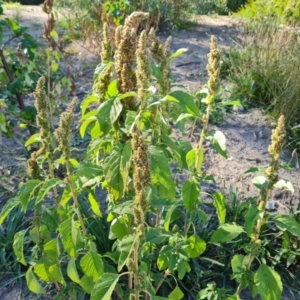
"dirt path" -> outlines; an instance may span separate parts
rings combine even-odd
[[[206,143],[206,160],[204,166],[208,174],[213,175],[217,183],[216,187],[212,185],[204,186],[204,190],[212,188],[221,189],[228,195],[230,183],[234,183],[239,190],[242,198],[258,195],[258,191],[251,182],[251,178],[256,176],[252,174],[246,176],[243,172],[252,167],[266,167],[270,160],[267,152],[270,139],[272,121],[261,111],[257,109],[249,111],[240,111],[225,115],[224,121],[220,126],[212,125],[211,127],[223,131],[227,140],[228,160],[218,156],[208,143]],[[231,35],[234,31],[236,22],[228,17],[217,17],[213,18],[204,16],[197,19],[198,26],[190,30],[181,31],[174,34],[171,47],[175,51],[179,48],[189,48],[188,52],[172,63],[172,69],[175,79],[186,87],[187,91],[194,92],[206,83],[207,77],[206,66],[211,34],[217,37],[219,48],[226,49],[231,43]],[[2,136],[0,155],[0,210],[24,174],[26,158],[22,144],[26,137],[22,134],[13,139],[7,139]],[[99,62],[99,57],[81,48],[77,44],[69,45],[76,54],[69,57],[69,62],[74,67],[73,72],[75,78],[79,83],[77,93],[81,100],[91,89],[94,68]],[[292,182],[295,189],[294,195],[277,192],[273,194],[272,200],[280,212],[288,212],[290,208],[296,209],[300,201],[300,170],[286,171],[282,170],[279,176]],[[30,27],[30,33],[39,41],[42,34],[42,24],[46,21],[47,15],[37,6],[21,7],[18,12],[16,10],[6,11],[8,17],[15,17],[17,12],[22,25]],[[18,294],[21,290],[17,287],[9,291],[0,290],[0,296],[1,300],[12,299],[17,300],[22,299]],[[198,141],[200,129],[196,127],[191,137],[194,142]],[[283,160],[288,161],[288,155],[283,155]],[[242,300],[252,299],[245,295]],[[290,296],[285,296],[281,299],[291,299]],[[32,97],[28,97],[27,101],[32,101]],[[166,35],[161,35],[163,40]]]

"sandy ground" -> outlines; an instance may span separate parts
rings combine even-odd
[[[217,183],[216,186],[212,185],[204,186],[203,190],[213,188],[220,189],[228,196],[230,183],[234,183],[240,192],[242,198],[258,195],[258,189],[252,184],[251,179],[257,175],[243,173],[251,167],[267,167],[269,162],[268,149],[273,122],[263,111],[256,109],[248,111],[241,110],[234,113],[226,114],[221,125],[211,125],[211,129],[220,129],[225,135],[227,140],[228,160],[216,154],[209,143],[205,143],[206,157],[204,167],[209,175],[213,175]],[[219,48],[226,49],[232,42],[231,37],[235,32],[236,21],[228,17],[213,17],[202,16],[197,19],[198,26],[190,30],[185,30],[174,33],[171,47],[174,51],[180,48],[189,48],[188,52],[177,59],[172,64],[173,75],[177,81],[184,85],[188,91],[195,92],[207,81],[206,65],[209,48],[210,37],[213,33],[217,37]],[[24,169],[26,158],[23,154],[22,140],[27,139],[23,136],[8,140],[3,137],[0,153],[0,183],[9,190],[14,188],[21,179],[19,175]],[[74,67],[73,72],[75,79],[79,81],[77,93],[78,97],[82,99],[89,91],[91,87],[94,68],[99,62],[99,57],[76,44],[70,46],[76,55],[69,57],[68,63]],[[294,195],[283,193],[279,190],[272,193],[272,202],[279,211],[283,213],[288,212],[291,208],[295,209],[300,201],[300,173],[298,168],[291,171],[280,170],[280,177],[292,182],[295,190]],[[6,12],[9,17],[19,16],[22,24],[31,28],[30,33],[39,40],[42,34],[41,24],[45,22],[47,16],[42,11],[40,7],[34,6],[28,6],[24,8],[11,10]],[[0,291],[1,300],[12,299],[24,299],[18,295],[20,288],[12,288],[13,289]],[[0,190],[0,210],[9,196],[9,192]],[[194,143],[198,141],[200,129],[197,125],[190,137]],[[282,156],[282,161],[287,163],[290,159],[287,151]],[[247,295],[243,295],[242,300],[253,299]],[[282,299],[293,299],[289,295],[284,295]],[[7,171],[11,176],[7,183]],[[161,34],[163,40],[166,34]],[[33,101],[29,96],[28,101]]]

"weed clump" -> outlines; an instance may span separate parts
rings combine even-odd
[[[300,79],[300,63],[298,58],[300,54],[299,34],[295,28],[286,28],[279,24],[278,20],[269,18],[263,18],[258,21],[245,22],[244,32],[241,36],[240,43],[225,54],[223,58],[222,70],[227,74],[229,79],[233,84],[231,91],[233,97],[241,100],[245,106],[254,105],[258,105],[264,107],[275,119],[279,118],[282,113],[285,117],[285,123],[287,131],[287,140],[289,145],[292,148],[300,149],[300,145],[299,130],[296,129],[299,123],[300,117],[300,88],[298,83]]]

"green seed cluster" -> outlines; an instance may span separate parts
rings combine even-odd
[[[171,72],[169,64],[170,50],[170,45],[172,40],[170,36],[166,41],[164,45],[159,38],[155,36],[155,32],[153,28],[151,28],[151,29],[148,36],[150,44],[150,51],[153,58],[156,63],[160,69],[162,73],[162,80],[160,84],[161,93],[164,94],[168,94],[170,91],[171,84],[170,80],[171,76]]]
[[[46,95],[44,89],[45,83],[45,79],[46,78],[42,77],[38,80],[35,92],[33,93],[35,100],[35,105],[37,112],[36,121],[37,125],[40,129],[41,138],[42,146],[39,150],[32,153],[30,158],[27,162],[27,172],[31,178],[38,178],[40,175],[40,170],[37,161],[38,157],[45,154],[48,150],[50,141],[50,132],[48,116],[47,114],[48,108],[46,100]]]
[[[120,35],[120,30],[117,30],[116,34],[118,38],[120,37],[120,41],[116,50],[115,55],[115,68],[118,80],[118,88],[120,93],[124,93],[136,90],[136,76],[134,71],[133,66],[135,62],[135,56],[136,34],[135,30],[127,26],[123,26],[119,28],[123,29],[122,30]],[[122,101],[123,106],[124,105],[125,109],[132,110],[135,108],[135,100],[132,96]]]
[[[220,57],[221,59],[220,51],[217,46],[217,44],[215,36],[212,36],[211,39],[210,48],[210,52],[208,55],[208,62],[207,69],[209,76],[208,87],[209,95],[213,96],[218,92],[220,85]]]
[[[261,210],[265,209],[268,198],[268,193],[272,190],[274,185],[278,180],[279,160],[282,149],[284,144],[285,138],[285,119],[283,115],[278,119],[277,128],[272,131],[271,142],[269,146],[268,151],[270,155],[272,160],[269,166],[266,171],[266,174],[269,182],[267,188],[261,190],[261,199],[258,208]]]
[[[272,188],[274,184],[278,181],[278,177],[277,173],[279,169],[279,160],[282,149],[284,144],[286,132],[285,131],[285,119],[283,115],[279,118],[277,126],[272,132],[271,140],[271,144],[268,149],[268,151],[272,159],[272,162],[266,171],[267,176],[269,181],[269,187]]]
[[[56,131],[55,133],[57,140],[59,144],[58,147],[62,152],[65,157],[66,161],[70,159],[70,151],[69,138],[71,131],[74,112],[77,104],[77,98],[74,98],[70,104],[65,112],[61,114],[59,122],[59,126]]]
[[[103,39],[101,45],[101,53],[100,51],[101,61],[104,62],[109,61],[112,59],[113,53],[111,41],[109,31],[109,27],[107,23],[105,22],[103,26]]]
[[[113,65],[111,64],[106,67],[106,68],[98,77],[98,79],[96,83],[94,84],[93,88],[93,92],[99,95],[100,103],[104,102],[105,100],[105,95],[107,91],[112,78],[112,71]]]
[[[140,36],[138,46],[136,53],[137,59],[137,65],[136,74],[138,89],[138,97],[141,102],[141,106],[139,110],[144,111],[146,105],[146,101],[148,97],[148,92],[147,94],[148,87],[148,83],[151,77],[151,70],[149,58],[147,51],[146,45],[147,43],[147,38],[146,33],[147,32],[143,31]]]
[[[134,169],[133,176],[133,181],[135,193],[135,206],[134,208],[135,224],[143,226],[144,224],[144,215],[147,210],[146,190],[151,181],[150,168],[148,159],[147,154],[147,147],[144,142],[138,131],[137,127],[135,126],[132,132],[132,137],[131,144],[132,142],[133,160]]]
[[[136,52],[137,36],[136,29],[138,25],[142,19],[148,17],[148,14],[141,12],[135,12],[126,18],[124,26],[119,26],[115,34],[115,40],[117,48],[115,54],[115,68],[118,80],[118,88],[120,93],[124,93],[137,90],[137,80],[135,71],[133,68],[136,62]],[[128,97],[122,101],[124,108],[130,110],[134,110],[136,103],[134,97]]]

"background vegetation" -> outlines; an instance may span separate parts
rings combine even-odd
[[[47,0],[42,7],[48,18],[44,31],[46,49],[42,55],[34,40],[16,20],[1,18],[1,55],[2,70],[0,130],[12,138],[14,132],[9,125],[18,122],[30,130],[31,136],[24,145],[28,149],[27,172],[24,180],[12,194],[0,213],[0,264],[4,274],[13,271],[16,276],[9,280],[18,280],[24,276],[29,290],[37,295],[46,295],[55,299],[198,299],[217,299],[238,300],[243,289],[248,289],[253,297],[259,294],[263,300],[280,300],[284,284],[293,293],[299,288],[300,265],[300,220],[299,209],[284,215],[269,211],[268,205],[273,189],[294,192],[293,185],[277,176],[281,166],[279,158],[287,138],[290,146],[298,151],[300,147],[299,120],[299,34],[293,27],[289,28],[280,25],[281,17],[290,25],[296,25],[298,17],[291,2],[281,2],[274,13],[279,14],[279,19],[261,14],[262,2],[250,1],[241,12],[258,19],[259,23],[243,23],[243,34],[237,45],[221,55],[213,36],[207,66],[209,81],[196,96],[172,85],[170,63],[187,50],[182,48],[171,54],[169,38],[163,44],[154,31],[165,23],[179,28],[188,12],[227,14],[238,10],[244,1],[201,1],[194,3],[187,1],[71,1],[55,2],[60,7],[65,6],[75,11],[68,23],[71,38],[87,38],[99,31],[97,45],[102,60],[95,70],[93,89],[80,105],[81,115],[79,132],[73,130],[73,118],[78,106],[77,99],[73,100],[59,117],[59,124],[55,122],[57,109],[62,101],[68,101],[66,94],[72,93],[74,84],[62,67],[63,45],[55,27],[52,2]],[[204,182],[215,182],[202,167],[205,157],[204,141],[208,140],[219,155],[227,157],[225,137],[221,131],[210,130],[210,120],[220,104],[218,100],[221,74],[232,82],[230,105],[257,106],[266,107],[277,123],[268,152],[271,163],[265,168],[251,168],[247,173],[254,173],[252,182],[258,189],[258,194],[248,199],[242,199],[236,188],[231,184],[229,196],[212,190],[206,195],[211,201],[205,202],[201,187]],[[195,145],[171,135],[173,129],[184,131],[188,122],[201,124],[200,141]],[[34,90],[35,106],[28,110],[19,97]],[[80,155],[72,146],[79,133],[82,139],[88,135],[88,144],[83,144]],[[13,40],[20,41],[19,48],[13,50],[7,46]],[[174,179],[176,174],[185,172],[186,178],[181,182]],[[3,281],[2,289],[12,281]]]

